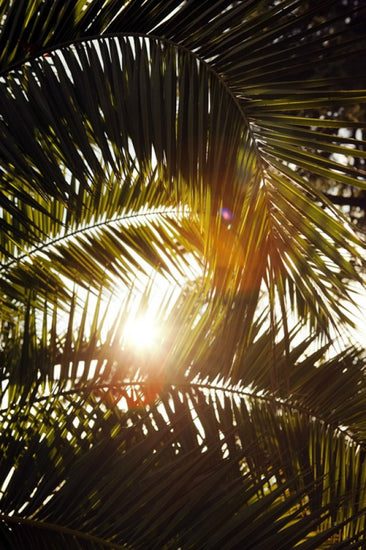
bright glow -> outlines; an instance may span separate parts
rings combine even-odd
[[[144,315],[139,315],[131,319],[126,323],[125,338],[126,346],[132,347],[137,351],[151,351],[159,346],[159,341],[161,336],[161,332],[153,315],[148,313]]]
[[[229,222],[232,221],[233,217],[232,211],[227,208],[222,208],[221,211],[221,215],[223,219],[225,222]]]

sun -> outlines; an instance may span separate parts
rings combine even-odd
[[[90,299],[89,307],[92,312],[91,323],[96,326],[100,323],[100,336],[102,341],[113,341],[119,345],[121,349],[133,355],[142,355],[146,358],[159,355],[170,340],[173,329],[169,320],[177,304],[181,299],[183,290],[189,284],[196,280],[203,268],[193,255],[189,260],[190,269],[185,276],[180,273],[175,274],[174,278],[158,273],[152,272],[145,277],[140,277],[132,288],[121,287],[120,281],[117,277],[110,291],[108,288],[102,297],[103,305],[99,306],[95,300]],[[99,309],[98,320],[93,319],[93,311],[97,313]],[[187,258],[184,264],[186,266]]]
[[[151,351],[155,351],[159,346],[162,335],[161,333],[161,329],[156,318],[152,312],[148,312],[144,314],[139,313],[135,316],[132,316],[126,321],[124,334],[125,336],[125,343],[126,347],[132,347],[137,351],[144,352]]]

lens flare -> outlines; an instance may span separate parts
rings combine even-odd
[[[224,207],[223,209],[222,207],[220,212],[222,217],[225,222],[231,222],[233,218],[233,215],[230,209]]]

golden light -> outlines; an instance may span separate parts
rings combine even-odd
[[[136,317],[132,317],[127,321],[125,329],[125,345],[128,347],[132,347],[137,351],[146,352],[156,350],[159,345],[161,336],[161,329],[156,318],[152,312],[148,312],[144,314],[137,314]]]

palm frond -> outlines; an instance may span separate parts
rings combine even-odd
[[[4,491],[3,506],[9,513],[12,530],[18,517],[18,526],[22,529],[22,517],[29,518],[34,531],[51,530],[80,537],[84,540],[100,538],[120,545],[130,541],[137,549],[148,542],[157,548],[166,545],[173,548],[178,544],[218,548],[243,543],[246,539],[259,548],[269,540],[278,546],[300,543],[309,548],[319,548],[320,543],[343,531],[342,540],[355,541],[364,528],[362,521],[365,497],[362,492],[364,472],[359,449],[340,437],[334,438],[330,428],[309,420],[308,415],[279,409],[270,402],[232,398],[225,390],[207,392],[194,387],[190,390],[177,388],[163,392],[157,404],[149,407],[129,409],[112,406],[107,394],[78,390],[34,402],[31,410],[14,405],[4,412],[9,420],[8,429],[11,458],[3,466],[4,477],[9,476]],[[23,425],[22,445],[10,441]],[[361,517],[352,527],[347,520],[351,509],[353,518]],[[27,469],[27,481],[20,492],[18,486]],[[211,518],[217,516],[217,510],[221,511],[214,531]],[[17,470],[12,469],[14,453],[18,453]],[[320,521],[322,525],[322,534],[314,533]],[[222,512],[223,501],[228,503],[227,514]]]
[[[351,346],[335,354],[332,329],[345,331],[354,283],[363,284],[359,272],[364,246],[347,217],[323,191],[326,184],[365,190],[365,141],[361,139],[365,81],[360,55],[366,52],[363,26],[366,7],[325,0],[314,3],[297,0],[263,1],[88,0],[58,2],[4,0],[0,6],[0,283],[1,315],[0,360],[1,491],[0,545],[10,549],[32,548],[231,549],[240,547],[289,549],[362,548],[365,542],[365,353]],[[134,329],[134,320],[150,311],[160,332],[154,347],[144,348],[128,340],[134,330],[145,340],[149,329]]]
[[[115,189],[109,216],[115,216],[123,201],[127,210],[132,195],[138,205],[150,200],[140,191],[142,187],[155,204],[168,202],[192,209],[205,219],[205,249],[208,262],[217,273],[215,282],[223,290],[231,279],[246,294],[257,293],[264,279],[272,291],[290,286],[296,294],[297,313],[310,317],[311,322],[325,328],[328,311],[334,311],[338,319],[347,320],[339,304],[340,278],[358,279],[350,261],[335,252],[329,257],[329,251],[341,245],[351,257],[357,256],[355,245],[358,241],[340,221],[334,208],[328,213],[322,209],[323,197],[308,180],[287,166],[294,162],[306,169],[350,182],[333,160],[322,160],[324,167],[307,160],[307,155],[288,145],[282,149],[272,127],[268,143],[262,133],[257,135],[254,124],[222,81],[194,56],[159,41],[135,37],[93,41],[55,51],[49,58],[38,58],[31,64],[13,73],[4,86],[3,143],[12,144],[2,156],[3,168],[7,176],[32,182],[32,191],[28,188],[28,200],[23,183],[15,196],[21,207],[6,217],[10,237],[3,239],[3,249],[12,251],[13,231],[21,229],[28,238],[34,238],[27,228],[36,225],[45,230],[76,220],[78,224],[102,211],[111,189]],[[54,207],[41,204],[40,219],[33,219],[34,188],[50,194],[66,205],[54,220]],[[23,115],[29,122],[29,135],[11,134]],[[89,277],[101,281],[108,258],[96,258],[95,266],[103,265]],[[71,254],[80,277],[80,263],[93,270],[85,255],[90,253],[89,247],[77,261],[76,252]],[[234,220],[227,230],[221,221],[221,208],[227,208]],[[139,200],[127,187],[136,172],[140,175],[136,183]],[[314,299],[305,309],[302,304],[310,286]],[[309,203],[305,196],[310,193],[322,204]],[[248,234],[247,226],[261,228],[259,233]],[[125,179],[126,187],[114,186],[118,178]],[[160,97],[160,110],[153,109],[156,96]],[[97,90],[96,100],[88,94],[91,88]],[[334,296],[321,277],[330,281]],[[356,169],[343,167],[343,171],[353,173]],[[298,278],[296,270],[302,271],[302,281]],[[223,103],[232,106],[223,112]],[[7,190],[3,200],[11,200]],[[327,269],[323,254],[331,264]],[[54,115],[56,97],[58,118]],[[309,213],[314,227],[309,228]],[[325,236],[318,230],[327,227]],[[96,254],[100,246],[92,245]]]

